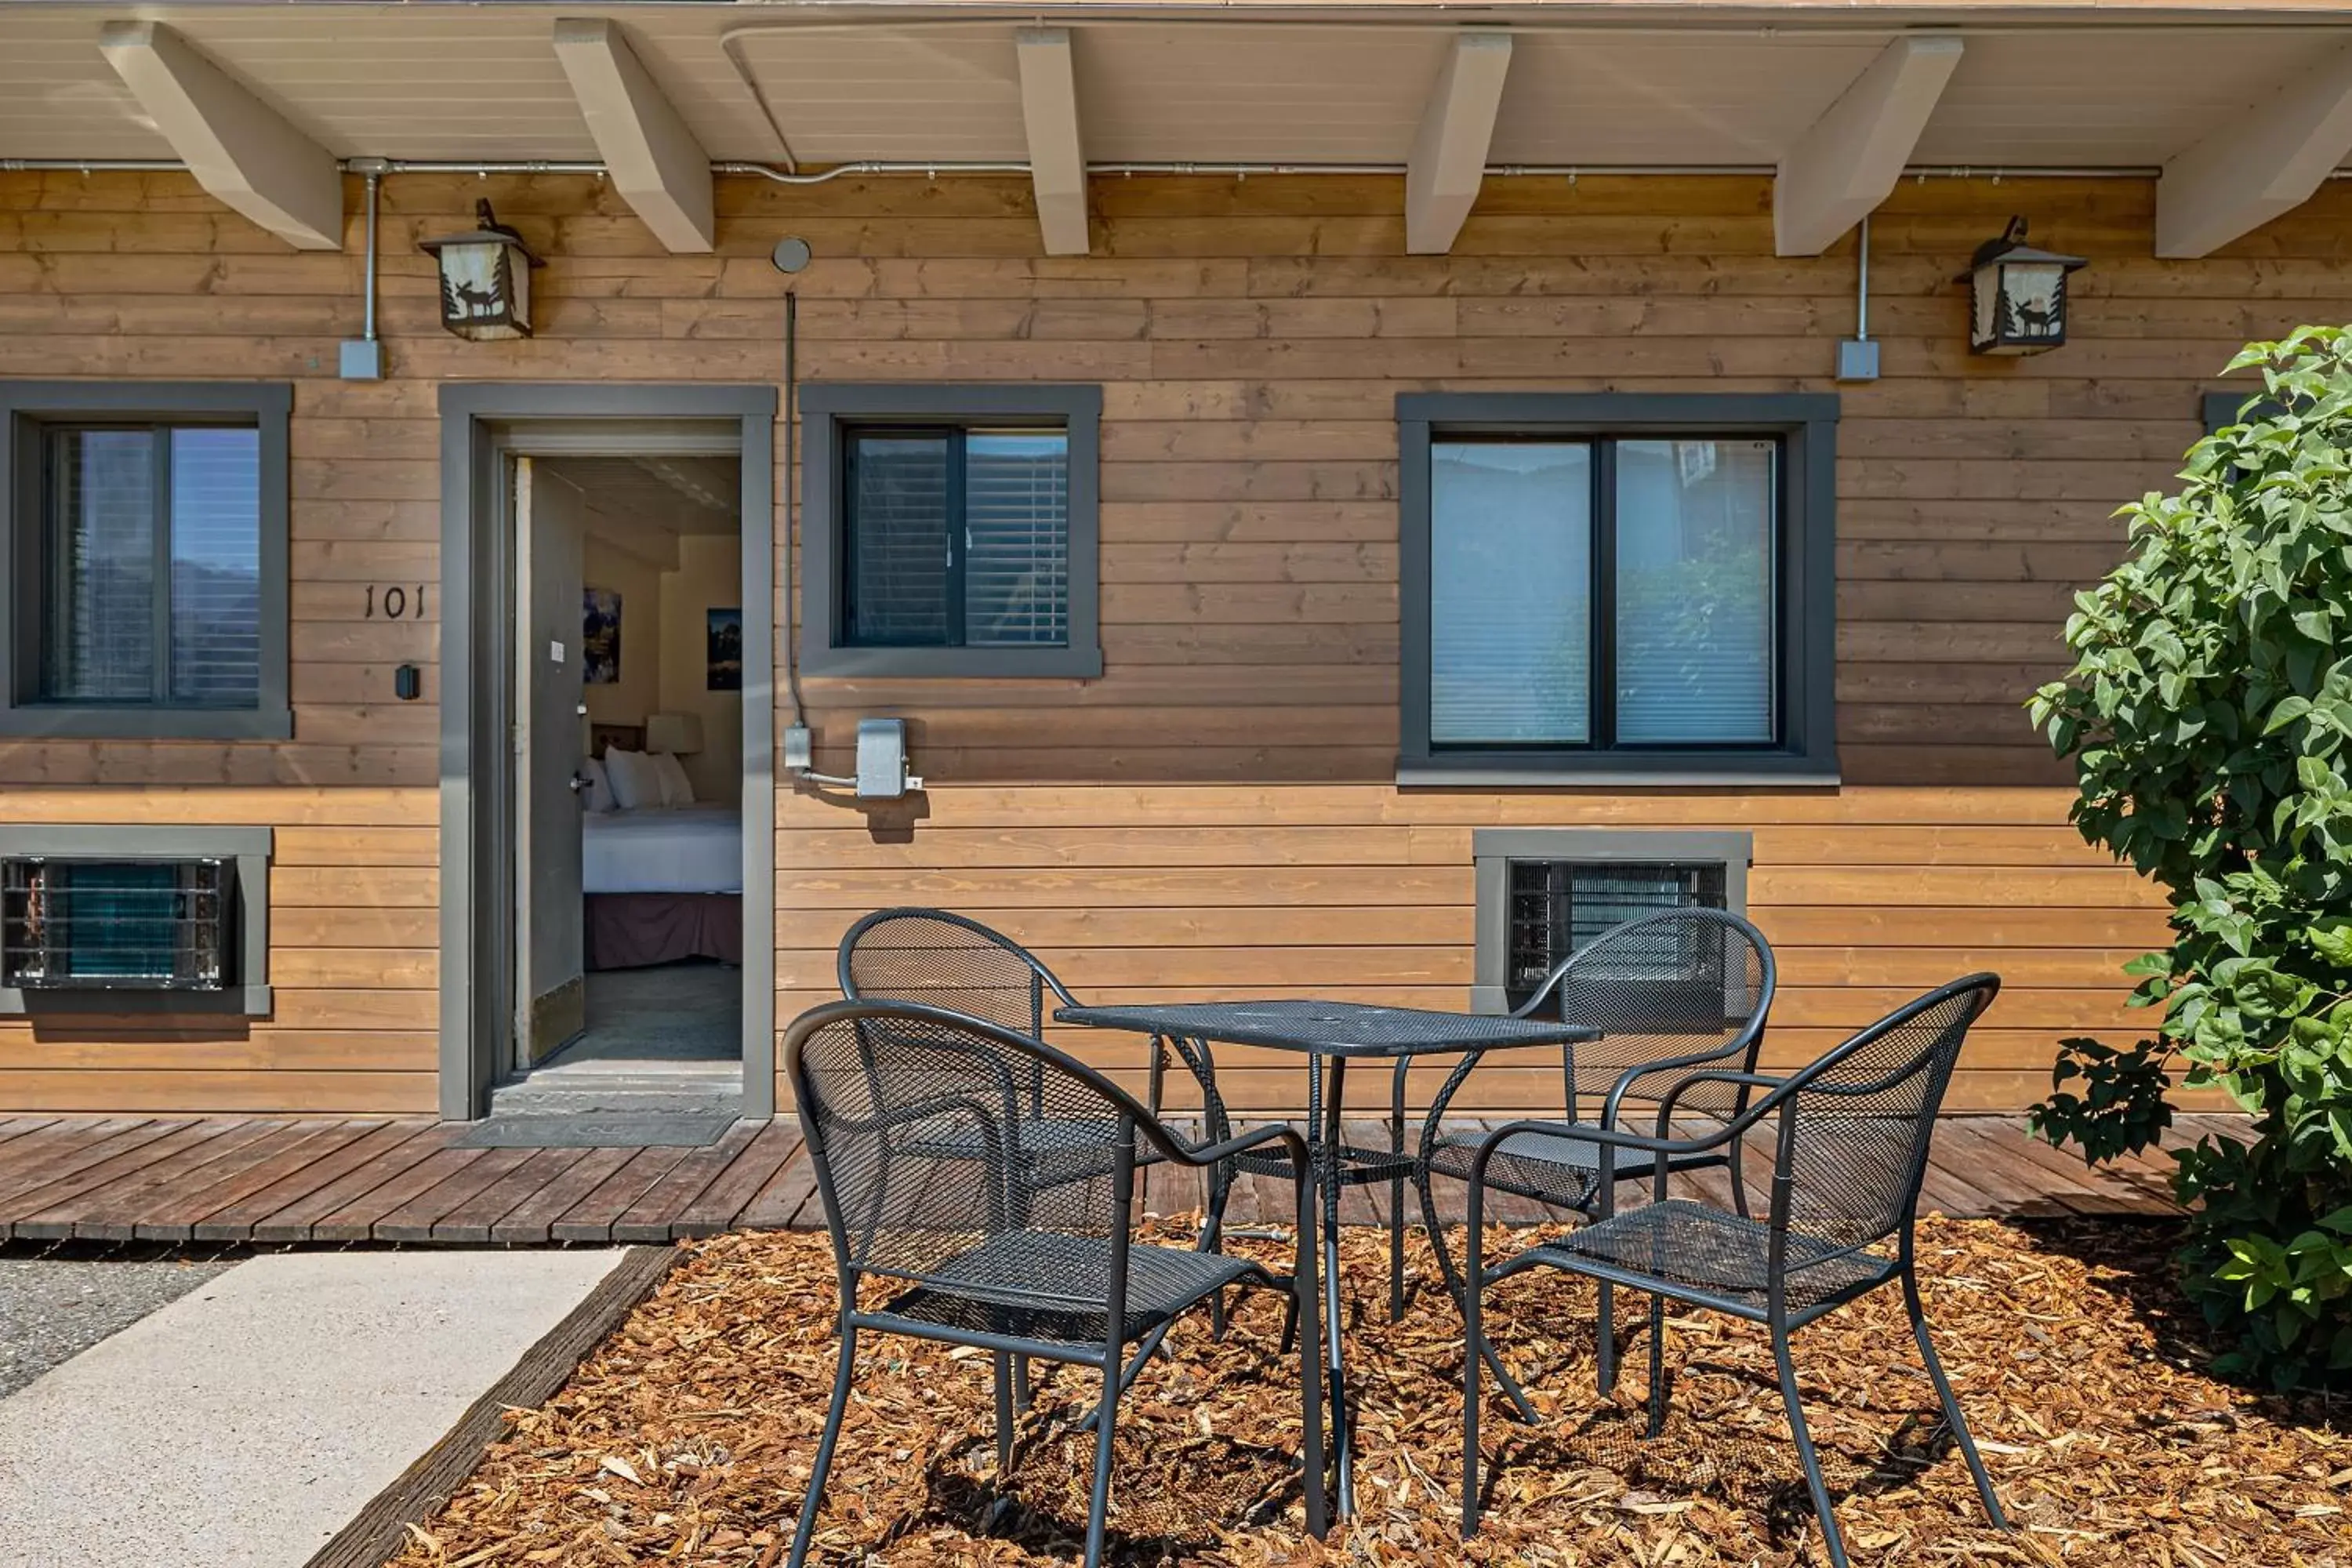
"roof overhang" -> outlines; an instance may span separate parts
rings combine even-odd
[[[1048,249],[1086,246],[1084,170],[1240,166],[1406,172],[1413,249],[1443,249],[1493,167],[1751,171],[1774,174],[1781,251],[1811,255],[1839,239],[1908,166],[2166,172],[2167,254],[2203,254],[2296,204],[2352,151],[2352,22],[2333,0],[2119,9],[2074,4],[1694,5],[1678,0],[1465,6],[1236,0],[1212,5],[637,4],[145,4],[134,15],[152,44],[136,71],[110,67],[100,33],[130,16],[79,3],[0,5],[0,160],[183,160],[225,199],[298,243],[317,244],[316,155],[492,163],[601,163],[665,243],[693,250],[711,244],[704,160],[753,162],[801,172],[842,163],[995,167],[1033,175]]]

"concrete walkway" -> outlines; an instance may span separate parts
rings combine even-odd
[[[8,1568],[82,1568],[109,1562],[149,1568],[299,1568],[572,1310],[624,1255],[618,1250],[299,1254],[253,1258],[0,1401],[0,1563]]]

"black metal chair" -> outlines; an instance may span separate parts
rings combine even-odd
[[[1550,1015],[1602,1030],[1601,1040],[1562,1049],[1565,1122],[1580,1123],[1596,1109],[1598,1127],[1615,1128],[1632,1100],[1647,1108],[1694,1068],[1725,1062],[1753,1072],[1778,980],[1774,957],[1763,934],[1747,920],[1724,910],[1696,907],[1668,910],[1620,924],[1591,940],[1553,968],[1513,1016]],[[1588,1215],[1601,1188],[1601,1146],[1577,1125],[1522,1137],[1488,1159],[1486,1187]],[[1434,1176],[1467,1181],[1485,1132],[1445,1130],[1444,1117],[1487,1053],[1467,1054],[1441,1085],[1423,1121],[1415,1173],[1424,1220],[1447,1289],[1460,1304],[1464,1279],[1448,1252],[1432,1184]],[[1682,1108],[1719,1123],[1746,1109],[1747,1085],[1709,1083],[1688,1089]],[[1739,1213],[1747,1213],[1740,1142],[1669,1158],[1671,1171],[1727,1167]],[[1536,1419],[1522,1389],[1496,1357],[1489,1363],[1523,1420]],[[1604,1343],[1613,1343],[1612,1310],[1604,1289],[1600,1324]]]
[[[835,1256],[842,1319],[836,1378],[789,1562],[804,1563],[847,1402],[861,1330],[986,1348],[992,1351],[999,1477],[1011,1466],[1013,1434],[1013,1362],[1033,1356],[1100,1368],[1104,1393],[1088,1417],[1097,1437],[1085,1560],[1089,1568],[1102,1561],[1118,1400],[1137,1368],[1125,1363],[1125,1347],[1144,1341],[1139,1365],[1175,1318],[1234,1286],[1272,1288],[1286,1294],[1297,1326],[1307,1526],[1318,1536],[1326,1527],[1314,1218],[1309,1184],[1297,1183],[1297,1256],[1287,1277],[1249,1260],[1134,1241],[1134,1177],[1140,1152],[1194,1167],[1259,1146],[1282,1146],[1304,1173],[1305,1142],[1288,1127],[1265,1129],[1216,1148],[1193,1150],[1109,1079],[1033,1037],[980,1018],[915,1003],[843,1002],[804,1013],[787,1031],[783,1058]],[[907,1288],[878,1308],[860,1310],[857,1287],[867,1277],[899,1280]]]
[[[1848,1562],[1799,1397],[1790,1343],[1792,1331],[1884,1285],[1901,1283],[1914,1335],[1948,1425],[1994,1523],[2009,1527],[1928,1335],[1915,1273],[1914,1223],[1937,1112],[1969,1030],[1999,993],[1999,977],[1979,973],[1928,992],[1785,1079],[1724,1070],[1694,1072],[1661,1096],[1654,1136],[1579,1126],[1601,1152],[1598,1190],[1601,1219],[1475,1274],[1465,1300],[1464,1534],[1478,1527],[1481,1299],[1486,1287],[1532,1267],[1549,1267],[1651,1294],[1649,1433],[1662,1430],[1667,1398],[1663,1351],[1664,1302],[1670,1298],[1766,1325],[1800,1460],[1833,1565]],[[1769,1126],[1776,1140],[1769,1213],[1765,1220],[1666,1194],[1675,1161],[1727,1145],[1753,1127]],[[1473,1155],[1468,1198],[1468,1258],[1481,1259],[1487,1172],[1516,1141],[1570,1131],[1541,1122],[1517,1122],[1486,1135]],[[1715,1133],[1674,1139],[1670,1119],[1685,1097],[1736,1087],[1759,1096]],[[1653,1201],[1628,1213],[1612,1213],[1619,1157],[1653,1174]],[[1613,1361],[1599,1367],[1602,1393],[1613,1386]]]
[[[898,1000],[945,1007],[1034,1037],[1043,1037],[1053,1005],[1077,1006],[1072,994],[1042,961],[1012,938],[968,916],[940,909],[902,907],[878,910],[856,921],[841,940],[837,960],[838,983],[845,998]],[[1205,1213],[1198,1244],[1202,1251],[1216,1251],[1221,1245],[1223,1214],[1237,1170],[1288,1175],[1288,1163],[1277,1151],[1218,1161],[1208,1171]],[[1175,1048],[1202,1089],[1204,1144],[1231,1139],[1232,1127],[1215,1087],[1213,1063],[1190,1042],[1178,1041]],[[1098,1144],[1104,1129],[1088,1129],[1060,1121],[1040,1126],[1024,1146],[1036,1150],[1043,1139],[1066,1138]],[[1154,1039],[1148,1110],[1160,1115],[1169,1042]],[[1025,1386],[1025,1368],[1016,1366],[1016,1385]],[[1032,1093],[1042,1089],[1043,1078],[1033,1073]],[[1138,1157],[1147,1164],[1158,1156],[1148,1149]],[[1222,1331],[1222,1301],[1212,1306]],[[1051,1166],[1038,1173],[1050,1180]]]

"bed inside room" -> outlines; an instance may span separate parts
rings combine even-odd
[[[584,1029],[549,1065],[740,1062],[742,968],[741,687],[739,528],[731,503],[738,485],[731,458],[555,458],[543,464],[586,495],[581,669],[585,743],[581,821]]]

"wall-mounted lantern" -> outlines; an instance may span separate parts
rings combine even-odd
[[[2012,216],[2002,236],[1978,247],[1969,270],[1955,279],[1972,287],[1970,349],[1974,353],[2014,355],[2037,353],[2065,342],[2066,275],[2086,265],[2085,258],[2041,250],[2024,243],[2028,226],[2022,216]]]
[[[544,264],[532,255],[516,232],[498,223],[487,199],[477,202],[478,228],[476,232],[421,241],[420,248],[436,256],[440,274],[443,324],[447,331],[468,340],[482,341],[527,337],[531,334],[530,270]]]

